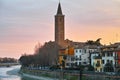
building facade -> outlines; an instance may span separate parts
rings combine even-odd
[[[96,52],[92,52],[91,55],[91,61],[90,59],[91,63],[91,64],[94,68],[96,72],[115,72],[120,71],[120,47],[119,49],[120,44],[118,45],[113,44],[111,45],[101,47],[100,51]],[[100,63],[99,64],[99,65],[96,64]],[[96,63],[97,62],[99,63]]]
[[[74,55],[75,53],[74,57],[75,57],[74,63],[77,65],[89,65],[90,63],[90,59],[89,59],[91,51],[92,52],[97,51],[97,46],[89,45],[85,45],[83,46],[79,46],[74,49]]]

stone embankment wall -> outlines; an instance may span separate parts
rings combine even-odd
[[[61,80],[65,79],[63,80],[79,80],[79,75],[77,74],[69,73],[62,70],[53,70],[55,71],[51,70],[37,70],[25,69],[21,69],[20,73],[24,73],[33,75],[38,76],[47,77],[55,79]]]
[[[116,74],[109,74],[97,72],[82,72],[81,76],[80,73],[80,71],[76,71],[72,70],[68,71],[70,70],[64,71],[66,70],[40,70],[26,69],[21,69],[21,73],[31,74],[32,75],[46,77],[52,78],[56,80],[120,80],[120,75]]]

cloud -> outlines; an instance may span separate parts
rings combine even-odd
[[[112,2],[112,0],[107,1],[103,0],[92,0],[91,2],[87,0],[83,0],[83,1],[78,2],[80,3],[76,3],[77,5],[72,4],[74,5],[74,9],[72,10],[71,11],[71,12],[74,16],[72,18],[75,23],[85,25],[87,24],[88,26],[91,25],[97,25],[95,26],[99,25],[103,26],[107,25],[105,26],[110,26],[112,25],[117,27],[120,26],[120,22],[118,22],[120,19],[120,13],[119,6]],[[120,6],[120,3],[119,4]],[[74,10],[76,11],[73,11]]]
[[[0,43],[7,42],[5,41],[9,42],[18,41],[16,42],[22,41],[22,42],[27,40],[27,41],[32,39],[30,38],[38,39],[38,37],[43,37],[43,39],[46,39],[48,37],[50,37],[45,35],[48,35],[51,31],[50,24],[51,26],[52,18],[50,22],[50,19],[47,10],[48,9],[49,12],[49,6],[48,8],[47,6],[51,3],[46,3],[46,1],[44,0],[35,0],[37,1],[31,0],[10,0],[12,1],[6,0],[1,0],[2,4],[0,16],[1,17],[0,22],[0,29],[1,33],[0,36],[1,40],[0,38]],[[44,30],[48,32],[46,33],[42,33]],[[47,8],[46,10],[45,8],[46,6]],[[46,36],[46,37],[44,37],[42,36]],[[51,11],[50,13],[52,14]],[[45,40],[43,40],[41,40],[43,41]]]

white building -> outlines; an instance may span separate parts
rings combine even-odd
[[[102,55],[102,63],[104,67],[106,63],[112,63],[110,64],[115,65],[115,52],[111,52],[107,51],[109,52],[103,52]]]
[[[68,55],[66,61],[66,68],[74,67],[74,56],[70,55]]]
[[[116,63],[115,56],[116,56],[115,53],[116,55],[115,48],[117,47],[108,46],[106,48],[105,46],[102,50],[102,60],[103,70],[104,68],[107,63],[111,63],[113,65],[114,71],[115,69],[115,64],[116,66],[115,61]]]
[[[113,67],[115,71],[116,60],[115,58],[116,56],[116,51],[115,53],[116,47],[109,46],[105,46],[103,47],[102,47],[100,51],[94,52],[91,53],[91,64],[95,69],[95,71],[104,72],[105,65],[108,63],[110,63]],[[98,60],[100,60],[100,65],[101,66],[97,67],[95,61],[96,63],[98,59],[95,57],[99,57],[97,56],[102,57]],[[98,71],[98,69],[99,69],[99,70]]]
[[[91,63],[91,64],[94,68],[95,63],[94,62],[96,57],[99,56],[99,52],[92,52],[90,57]]]
[[[92,46],[94,45],[90,46],[92,45],[86,45],[82,46],[78,45],[80,46],[75,47],[74,51],[74,55],[75,59],[74,61],[75,65],[89,65],[90,63],[90,59],[89,56],[90,58],[90,53],[96,51],[97,51],[97,46]]]

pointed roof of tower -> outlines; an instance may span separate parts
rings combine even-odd
[[[61,14],[62,16],[62,11],[60,1],[59,3],[57,13],[57,14]]]

